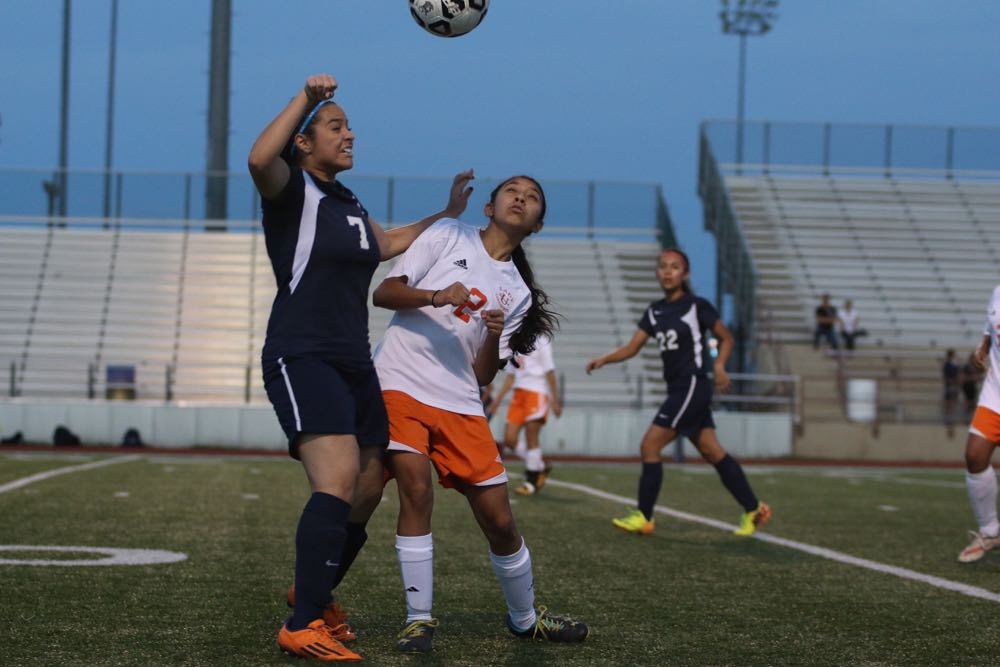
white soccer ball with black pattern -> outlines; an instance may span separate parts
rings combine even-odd
[[[409,0],[411,14],[416,22],[424,29],[434,35],[442,37],[456,37],[466,34],[478,26],[486,15],[488,10],[489,0]]]

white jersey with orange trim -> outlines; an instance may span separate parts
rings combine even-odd
[[[988,307],[986,323],[984,329],[983,335],[991,338],[989,357],[989,368],[980,393],[978,405],[1000,414],[1000,286],[996,286],[994,290]]]
[[[502,309],[505,314],[505,323],[500,342],[500,360],[510,358],[509,338],[519,327],[531,303],[531,293],[513,262],[493,260],[484,248],[478,228],[454,219],[442,218],[419,236],[389,272],[388,277],[406,277],[408,286],[439,291],[459,281],[471,291],[470,297],[462,307],[425,307],[396,311],[374,353],[374,359],[382,389],[402,391],[424,404],[461,414],[484,415],[479,386],[473,368],[475,357],[485,341],[487,330],[480,315],[483,310]]]
[[[527,390],[546,395],[551,398],[550,386],[547,380],[547,373],[555,369],[550,340],[545,336],[540,336],[536,339],[534,351],[527,355],[515,355],[514,361],[518,364],[518,368],[509,363],[507,370],[513,374],[514,378],[512,388]]]

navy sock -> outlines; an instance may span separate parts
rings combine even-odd
[[[754,510],[758,507],[758,500],[753,492],[740,464],[727,453],[726,456],[714,465],[723,484],[747,513]]]
[[[333,583],[337,575],[346,537],[346,524],[351,505],[343,500],[330,494],[315,491],[306,504],[299,521],[296,537],[295,587],[296,599],[293,614],[287,623],[290,630],[299,630],[323,615],[323,608],[330,602]]]
[[[653,515],[653,508],[656,502],[662,484],[663,474],[662,463],[658,462],[654,463],[650,463],[642,462],[642,471],[639,482],[638,499],[638,509],[643,512],[647,520],[651,520]]]
[[[346,538],[337,573],[334,579],[332,588],[336,588],[341,582],[365,543],[367,539],[366,524],[362,523],[347,523],[346,528]]]

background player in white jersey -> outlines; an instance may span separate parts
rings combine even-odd
[[[537,336],[550,334],[555,325],[554,315],[545,308],[549,298],[537,286],[520,242],[542,228],[545,206],[543,189],[533,178],[518,176],[505,180],[492,193],[484,211],[490,222],[483,230],[456,220],[439,220],[412,245],[373,294],[375,305],[397,310],[374,356],[389,417],[389,467],[396,479],[400,503],[396,545],[406,597],[407,617],[397,645],[405,652],[429,652],[437,620],[432,617],[433,579],[433,541],[431,531],[433,488],[430,465],[436,469],[440,485],[463,492],[488,542],[493,568],[507,601],[507,627],[518,637],[581,642],[588,634],[587,625],[535,608],[531,556],[516,526],[507,494],[507,475],[485,416],[479,389],[493,380],[502,360],[531,351]]]
[[[758,500],[745,476],[742,466],[723,448],[717,437],[711,407],[713,385],[721,392],[728,391],[730,382],[724,366],[733,348],[732,336],[711,304],[693,294],[688,282],[690,265],[687,256],[679,249],[665,249],[659,255],[656,274],[664,293],[664,299],[652,302],[646,309],[631,340],[624,346],[587,363],[588,374],[608,363],[620,362],[635,356],[650,337],[659,344],[667,388],[667,396],[646,432],[640,445],[642,466],[639,483],[637,507],[624,517],[613,519],[613,525],[622,530],[646,536],[654,531],[653,509],[662,483],[661,453],[664,447],[679,435],[688,437],[705,459],[714,466],[722,483],[744,510],[735,534],[749,536],[770,519],[771,511],[768,505]],[[709,380],[703,353],[703,330],[710,330],[720,341],[718,356],[714,363],[714,382]]]
[[[515,355],[513,362],[506,367],[507,375],[500,389],[487,409],[488,413],[495,413],[507,393],[513,388],[513,395],[508,409],[503,444],[505,448],[515,449],[519,434],[524,430],[526,443],[525,459],[526,481],[514,491],[520,495],[531,495],[543,487],[548,475],[552,469],[544,460],[540,443],[540,432],[546,421],[550,409],[558,418],[562,411],[550,339],[542,336],[536,342],[535,350],[525,355]]]
[[[468,171],[455,179],[447,209],[416,224],[383,232],[350,190],[337,180],[338,174],[353,167],[354,136],[344,110],[331,99],[338,83],[332,76],[321,74],[308,77],[306,84],[261,133],[248,156],[248,167],[262,200],[264,235],[277,286],[262,354],[265,389],[288,440],[288,454],[302,462],[312,493],[300,516],[296,533],[295,585],[287,596],[294,612],[280,628],[277,641],[281,649],[296,656],[325,661],[357,661],[362,658],[339,642],[355,638],[342,609],[331,600],[331,591],[343,577],[366,540],[365,523],[380,500],[383,480],[382,456],[388,431],[387,418],[369,348],[367,299],[371,278],[379,262],[404,252],[416,236],[440,217],[461,214],[471,191],[465,187],[473,175]]]
[[[972,532],[973,540],[959,555],[958,560],[966,563],[978,561],[990,550],[1000,545],[1000,524],[997,512],[998,484],[996,474],[990,462],[993,453],[1000,442],[1000,285],[994,289],[988,308],[987,318],[982,340],[974,354],[973,363],[981,369],[989,356],[989,368],[980,393],[978,404],[969,429],[965,453],[967,491],[979,530]]]

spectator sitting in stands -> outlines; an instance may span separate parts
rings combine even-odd
[[[979,385],[982,380],[983,374],[981,369],[975,362],[975,354],[971,352],[966,361],[960,369],[959,377],[959,381],[964,398],[965,408],[965,412],[967,416],[972,415],[976,407],[978,395]]]
[[[823,294],[821,298],[821,304],[815,309],[815,317],[816,325],[814,333],[814,349],[819,349],[820,338],[825,338],[833,350],[838,350],[838,344],[834,332],[834,325],[837,320],[837,309],[830,302],[830,294]]]
[[[959,389],[959,368],[956,362],[954,349],[948,349],[942,368],[943,390],[943,416],[949,437],[953,434],[954,428],[955,414]]]
[[[840,335],[844,342],[845,349],[850,351],[855,349],[855,339],[868,333],[859,327],[859,315],[853,307],[853,302],[849,299],[845,301],[843,309],[837,312],[837,322],[839,327]]]

